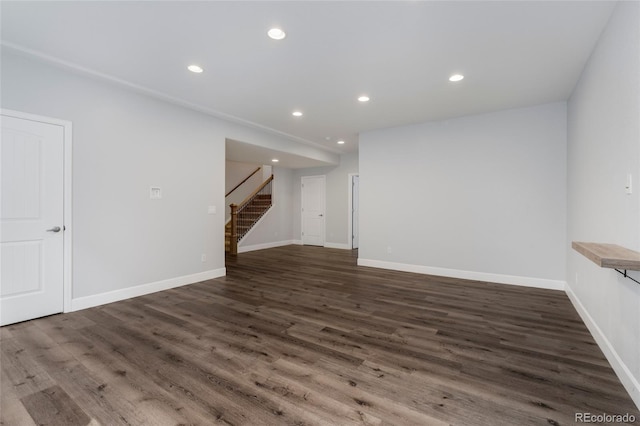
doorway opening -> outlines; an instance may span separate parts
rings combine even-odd
[[[359,249],[359,174],[349,174],[348,179],[349,179],[348,186],[349,201],[348,212],[348,239],[351,249]]]

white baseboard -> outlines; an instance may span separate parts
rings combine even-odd
[[[556,290],[564,290],[565,286],[565,281],[498,274],[468,271],[426,266],[375,260],[358,258],[357,265],[393,270],[439,276],[471,280],[522,286]]]
[[[76,311],[131,298],[186,285],[221,277],[226,275],[226,268],[218,268],[220,269],[211,270],[198,273],[145,284],[140,285],[89,296],[72,299],[70,312]]]
[[[286,240],[284,241],[272,242],[252,245],[248,246],[238,246],[238,253],[241,253],[253,251],[265,249],[289,245],[296,244],[295,240]]]
[[[640,409],[640,378],[636,378],[626,365],[610,342],[567,283],[565,290],[574,307],[589,330],[591,334],[609,362],[623,385],[638,408]]]
[[[347,250],[351,250],[351,246],[350,248],[349,244],[343,243],[335,243],[325,242],[324,247],[328,248],[343,249]]]
[[[342,249],[351,250],[351,248],[348,244],[342,243],[337,243],[325,242],[323,246],[323,247],[328,248]],[[300,245],[304,245],[302,240],[293,240],[292,239],[291,244]]]

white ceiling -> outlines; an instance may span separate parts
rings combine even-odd
[[[316,167],[331,166],[336,165],[327,162],[287,152],[268,148],[230,139],[226,139],[226,160],[238,162],[249,163],[257,165],[270,165],[279,167],[295,169]],[[277,159],[277,162],[273,162],[272,159]]]
[[[55,2],[0,2],[3,46],[27,50],[115,78],[216,115],[274,130],[299,141],[320,145],[338,152],[356,151],[359,132],[567,99],[616,3],[589,1],[474,1],[470,2],[378,1],[317,1],[261,2],[225,1]],[[266,31],[276,25],[288,32],[283,41],[269,40]],[[206,72],[196,75],[185,70],[192,62],[203,66]],[[447,78],[455,72],[466,76],[462,82],[450,83]],[[372,101],[361,105],[356,98],[366,92]],[[294,108],[305,112],[302,118],[291,117]],[[345,139],[346,145],[336,145],[337,139]]]

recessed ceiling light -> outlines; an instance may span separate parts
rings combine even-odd
[[[300,111],[295,111],[291,114],[296,117],[300,117],[304,114]]]
[[[345,141],[343,140],[338,140],[337,143],[338,144],[343,145],[341,144],[345,144]]]
[[[358,101],[361,102],[367,102],[371,99],[367,96],[365,95],[361,95],[363,96],[358,97]]]
[[[451,76],[450,75],[449,81],[453,82],[457,82],[462,80],[463,78],[464,80],[464,76],[460,74],[455,74]]]
[[[272,159],[271,161],[275,163],[279,162],[280,161],[276,158]]]
[[[281,40],[285,38],[286,34],[282,29],[278,28],[271,28],[267,33],[269,37],[275,40]]]
[[[202,67],[201,67],[197,65],[193,64],[188,66],[188,70],[195,73],[201,73],[204,71]]]

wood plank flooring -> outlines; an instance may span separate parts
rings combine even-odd
[[[0,424],[7,425],[338,425],[574,425],[575,413],[640,414],[563,292],[459,280],[357,267],[355,252],[304,246],[289,246],[228,257],[226,277],[72,313],[54,316],[0,328],[1,370]]]

